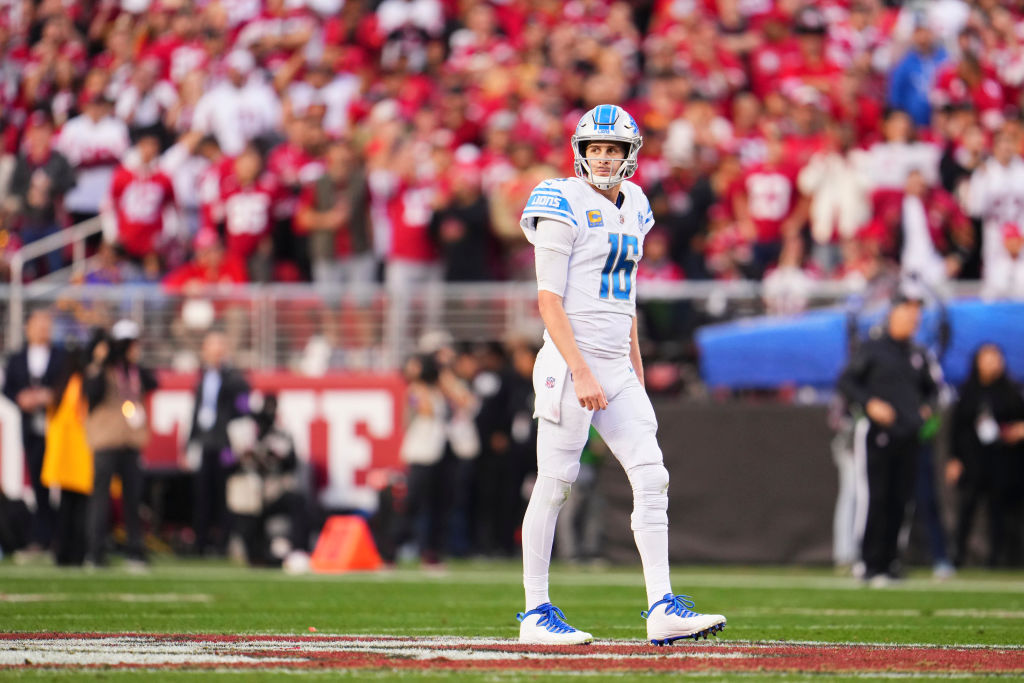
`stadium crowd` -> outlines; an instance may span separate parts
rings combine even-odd
[[[120,0],[7,2],[0,9],[0,119],[3,141],[1,247],[4,253],[91,216],[102,216],[109,254],[86,278],[89,282],[158,282],[182,290],[212,282],[318,281],[347,282],[382,279],[394,288],[425,282],[531,278],[533,255],[518,226],[519,213],[537,180],[572,173],[568,136],[582,111],[600,102],[621,102],[639,122],[645,142],[637,180],[650,195],[658,226],[651,238],[657,258],[645,259],[638,276],[656,280],[762,278],[779,294],[774,308],[787,311],[808,283],[824,277],[863,282],[900,268],[938,286],[952,279],[983,279],[989,297],[1024,295],[1024,173],[1021,98],[1024,88],[1024,9],[1021,2],[945,0],[925,3],[872,0],[651,0],[643,2],[516,0],[481,2],[470,0]],[[60,252],[29,268],[29,277],[61,266]]]

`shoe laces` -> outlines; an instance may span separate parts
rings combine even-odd
[[[575,632],[577,630],[565,622],[565,615],[560,609],[550,603],[545,603],[527,612],[517,614],[517,619],[520,623],[528,616],[536,614],[542,617],[537,621],[538,626],[543,626],[548,632],[560,634]]]
[[[646,620],[650,616],[659,605],[665,604],[665,614],[674,615],[684,618],[698,616],[698,613],[692,611],[695,606],[695,604],[690,596],[680,594],[678,595],[667,593],[662,599],[651,605],[650,609],[641,612],[641,616]]]

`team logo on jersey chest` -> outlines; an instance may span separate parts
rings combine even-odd
[[[587,214],[588,227],[592,228],[597,227],[604,227],[603,218],[601,210],[588,210],[586,216]]]

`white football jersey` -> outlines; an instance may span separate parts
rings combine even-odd
[[[114,171],[121,159],[130,146],[128,130],[124,122],[112,116],[106,117],[97,122],[84,114],[71,119],[65,124],[57,138],[55,145],[77,172],[77,184],[65,197],[65,206],[69,211],[80,213],[98,213],[103,198],[108,195]]]
[[[637,266],[642,256],[644,237],[655,223],[649,201],[639,186],[627,180],[619,186],[624,198],[621,207],[608,200],[581,178],[563,178],[541,182],[533,191],[522,214],[521,226],[531,244],[536,244],[536,226],[538,219],[550,219],[570,225],[573,236],[563,306],[572,326],[576,341],[581,350],[602,357],[617,357],[629,354],[629,335],[635,310]]]
[[[1015,156],[1006,167],[993,158],[987,159],[970,177],[966,203],[967,212],[972,216],[981,218],[983,222],[982,247],[982,262],[986,280],[989,268],[1008,258],[1002,238],[1003,225],[1008,222],[1024,227],[1024,161]]]

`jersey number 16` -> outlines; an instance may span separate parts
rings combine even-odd
[[[626,234],[610,233],[608,239],[611,248],[601,275],[600,299],[608,299],[610,294],[616,299],[629,301],[639,254],[639,242],[636,236]]]

